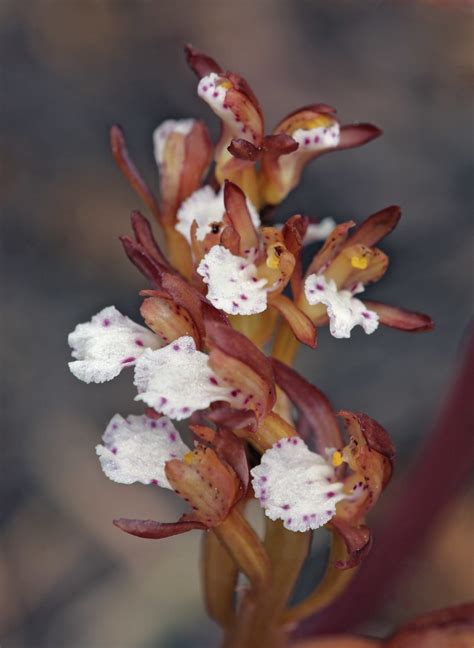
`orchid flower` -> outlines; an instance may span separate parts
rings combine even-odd
[[[306,273],[304,284],[304,296],[300,296],[299,305],[316,326],[324,324],[328,319],[332,336],[339,338],[349,338],[354,327],[359,324],[367,334],[373,333],[380,323],[392,327],[414,332],[430,330],[434,324],[428,316],[374,302],[358,299],[355,295],[363,292],[366,285],[380,279],[388,268],[388,257],[374,245],[392,231],[398,223],[401,213],[399,207],[393,206],[371,215],[349,237],[349,230],[354,224],[351,220],[335,227],[320,250],[313,259]]]

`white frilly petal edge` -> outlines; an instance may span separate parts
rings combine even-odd
[[[189,118],[187,119],[176,120],[170,119],[165,121],[155,129],[153,134],[154,154],[156,163],[159,168],[162,165],[164,156],[164,151],[167,139],[173,133],[178,133],[185,136],[189,134],[196,123],[196,119]]]
[[[118,483],[131,484],[135,482],[157,485],[166,488],[171,488],[165,474],[165,465],[167,461],[176,458],[181,459],[189,450],[182,440],[178,432],[170,420],[166,416],[155,420],[144,415],[138,416],[131,415],[125,419],[117,413],[109,423],[103,436],[104,445],[96,445],[96,451],[103,470],[108,478]]]
[[[338,290],[334,280],[328,280],[322,275],[310,274],[305,282],[305,295],[309,305],[322,304],[326,305],[330,323],[330,333],[337,338],[350,338],[351,332],[356,325],[360,325],[367,335],[373,333],[379,325],[379,318],[377,313],[366,308],[363,302],[352,295],[364,291],[363,285],[359,284],[353,292],[346,290]]]
[[[303,440],[297,437],[280,440],[262,455],[261,463],[251,470],[253,490],[267,516],[273,520],[281,519],[285,528],[298,533],[316,529],[326,524],[336,514],[336,504],[347,497],[342,491],[343,483],[335,481],[335,470],[322,456],[309,450]]]
[[[196,234],[197,240],[202,241],[211,230],[212,223],[222,223],[225,211],[223,188],[216,194],[211,186],[207,185],[197,190],[182,203],[177,212],[177,222],[175,229],[183,235],[190,244],[191,242],[191,227],[194,220],[197,222],[197,229]],[[246,203],[254,226],[258,228],[261,223],[259,215],[256,209],[247,197]]]
[[[88,322],[77,325],[75,329],[68,337],[68,343],[72,350],[72,355],[76,360],[69,363],[69,367],[74,376],[87,383],[101,383],[115,378],[125,367],[132,366],[148,346],[155,349],[162,345],[158,337],[146,328],[134,322],[122,314],[113,306],[105,307]]]
[[[193,338],[186,336],[175,339],[170,345],[154,351],[147,349],[136,362],[134,383],[139,392],[135,400],[143,401],[149,406],[173,419],[180,420],[187,418],[195,411],[207,408],[212,402],[220,400],[232,400],[229,388],[219,384],[219,379],[208,366],[208,356],[197,350]]]
[[[242,257],[233,255],[228,249],[222,246],[216,245],[204,256],[197,269],[198,274],[202,276],[204,281],[208,286],[208,299],[214,306],[229,314],[250,315],[265,311],[267,307],[267,291],[265,287],[267,283],[267,279],[258,279],[256,266]]]

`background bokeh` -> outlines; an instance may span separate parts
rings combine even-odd
[[[369,337],[357,332],[350,341],[337,341],[322,330],[318,351],[300,353],[298,368],[328,394],[335,406],[368,412],[392,433],[398,447],[398,480],[432,427],[455,371],[469,319],[472,299],[472,89],[473,78],[472,17],[467,3],[338,2],[273,0],[205,1],[0,0],[1,130],[2,278],[3,386],[0,557],[0,633],[2,648],[205,647],[217,645],[217,631],[206,618],[199,596],[198,533],[158,542],[133,539],[112,527],[111,518],[121,516],[175,520],[179,504],[170,493],[139,486],[120,486],[105,479],[93,451],[105,424],[116,411],[125,414],[137,411],[129,374],[103,386],[86,386],[68,373],[67,332],[110,303],[137,319],[141,278],[123,255],[116,236],[128,232],[129,211],[141,206],[113,164],[108,146],[108,128],[117,121],[124,126],[135,160],[151,183],[158,185],[151,144],[152,130],[166,117],[200,116],[217,133],[216,121],[195,94],[195,77],[186,67],[181,47],[187,41],[207,51],[225,67],[244,74],[260,98],[270,125],[293,108],[318,100],[336,106],[343,121],[372,121],[386,130],[383,138],[361,149],[324,157],[307,170],[303,184],[279,211],[281,217],[301,210],[314,216],[359,219],[389,204],[400,203],[404,214],[399,227],[382,246],[391,256],[391,266],[383,282],[370,289],[370,297],[431,313],[437,329],[428,335],[408,335],[385,329]],[[379,593],[384,603],[362,629],[382,635],[417,612],[466,600],[472,593],[473,486],[466,485],[437,520],[419,556],[407,558],[404,575],[398,585]],[[451,462],[464,450],[453,445]],[[407,500],[407,519],[415,514]]]

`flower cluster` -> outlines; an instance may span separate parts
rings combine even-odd
[[[136,482],[174,490],[191,508],[177,523],[119,518],[114,523],[128,533],[149,538],[160,538],[195,529],[212,529],[238,566],[254,583],[261,581],[270,561],[264,547],[243,516],[246,502],[255,496],[270,521],[293,533],[307,533],[326,525],[341,539],[345,550],[335,563],[338,570],[352,569],[370,548],[370,533],[363,520],[390,479],[394,450],[386,431],[364,413],[334,412],[327,398],[289,366],[299,343],[315,348],[317,327],[328,325],[335,338],[349,338],[357,325],[369,335],[381,324],[409,331],[429,330],[432,326],[429,316],[358,298],[368,284],[379,280],[387,270],[388,258],[376,245],[397,225],[401,214],[398,206],[382,209],[357,226],[352,220],[338,224],[328,218],[316,223],[306,216],[292,215],[283,225],[271,224],[272,207],[282,201],[298,184],[306,165],[322,154],[363,145],[382,133],[370,124],[340,125],[334,109],[325,104],[313,104],[289,114],[267,135],[260,104],[246,81],[236,73],[226,72],[212,59],[188,46],[186,59],[199,78],[197,92],[221,121],[221,137],[214,147],[204,124],[193,119],[167,120],[155,130],[153,140],[160,181],[160,202],[132,162],[121,127],[114,126],[110,135],[115,161],[156,220],[168,250],[164,255],[146,218],[139,211],[132,212],[133,237],[120,237],[126,254],[148,281],[140,310],[145,326],[131,320],[110,305],[68,335],[73,357],[71,372],[85,382],[103,383],[132,368],[136,399],[147,407],[141,416],[112,417],[96,450],[104,473],[115,482],[130,484]],[[323,241],[306,269],[302,266],[303,245]],[[172,421],[187,420],[191,442],[186,444]]]

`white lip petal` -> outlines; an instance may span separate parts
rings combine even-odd
[[[140,357],[136,364],[134,381],[139,393],[135,400],[143,401],[151,407],[173,419],[179,420],[187,418],[195,411],[207,408],[213,402],[219,400],[229,400],[229,388],[219,385],[219,381],[208,365],[208,356],[197,350],[193,338],[184,335],[165,347],[154,351],[148,350]]]
[[[197,269],[198,274],[202,276],[204,281],[208,286],[208,292],[207,297],[214,306],[230,314],[250,315],[265,311],[267,307],[267,291],[265,287],[267,283],[267,279],[258,279],[256,266],[242,257],[233,255],[230,251],[222,246],[215,245],[203,258]]]
[[[68,337],[68,342],[75,360],[69,363],[70,370],[79,379],[88,383],[92,382],[101,383],[110,380],[119,375],[123,368],[134,365],[147,347],[155,349],[161,345],[159,338],[146,328],[134,322],[121,313],[115,307],[111,306],[103,309],[88,322],[77,325],[75,329]]]
[[[322,275],[312,274],[305,280],[305,297],[310,305],[321,304],[326,305],[330,323],[330,333],[337,338],[349,338],[354,327],[360,325],[367,335],[372,333],[378,328],[379,320],[378,314],[366,308],[363,302],[353,296],[354,292],[361,292],[365,289],[360,284],[353,293],[347,290],[338,290],[334,280],[328,280]]]
[[[165,465],[167,461],[176,458],[181,459],[189,450],[182,440],[178,432],[170,420],[166,417],[155,419],[144,416],[130,416],[125,419],[117,414],[111,420],[103,436],[104,445],[96,445],[96,452],[100,460],[103,471],[110,479],[119,483],[128,484],[138,482],[157,485],[166,488],[171,488],[165,473]]]
[[[302,532],[319,528],[328,522],[336,514],[336,504],[347,496],[342,492],[343,484],[336,481],[333,467],[321,456],[309,450],[304,442],[298,436],[280,440],[263,454],[259,465],[251,470],[253,490],[268,517],[273,520],[280,519],[288,530]]]

